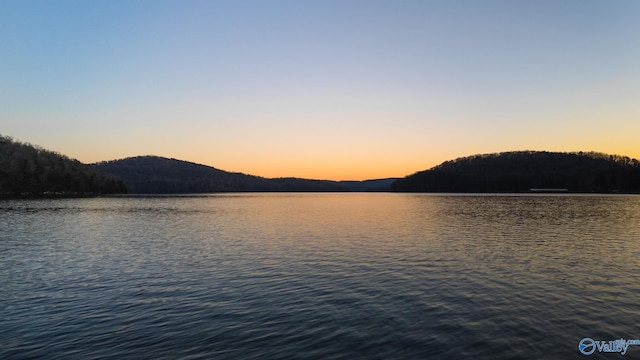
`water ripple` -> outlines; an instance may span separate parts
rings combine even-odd
[[[584,337],[606,340],[637,338],[640,250],[640,198],[631,196],[440,196],[389,194],[250,194],[227,196],[86,199],[0,202],[0,279],[0,359],[44,358],[49,359],[292,359],[405,359],[434,358],[513,359],[578,357],[577,342]],[[640,357],[640,349],[629,349],[626,357]]]

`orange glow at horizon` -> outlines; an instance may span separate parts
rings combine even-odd
[[[393,2],[319,2],[257,2],[251,6],[238,2],[125,2],[72,2],[61,11],[48,3],[15,2],[8,3],[0,15],[3,32],[3,64],[0,68],[0,130],[3,134],[90,163],[152,154],[206,165],[222,170],[272,178],[283,177],[336,180],[358,180],[406,176],[450,160],[471,155],[525,150],[561,152],[592,151],[640,159],[640,73],[639,60],[640,2],[463,2],[410,1],[399,6]]]
[[[499,149],[490,147],[471,149],[467,149],[463,147],[452,149],[450,153],[443,152],[439,153],[426,151],[415,156],[396,159],[389,157],[385,158],[373,156],[369,158],[357,158],[345,156],[325,154],[325,158],[317,156],[284,158],[257,158],[250,156],[225,157],[220,155],[212,155],[206,152],[192,153],[179,151],[175,152],[168,151],[142,152],[135,154],[125,154],[112,158],[106,159],[100,155],[90,155],[85,152],[84,156],[75,156],[64,151],[59,151],[86,163],[118,159],[131,156],[146,155],[156,155],[200,164],[231,172],[236,172],[269,178],[291,177],[322,180],[364,180],[407,176],[419,171],[427,170],[446,161],[471,155],[526,150],[560,152],[594,151],[614,155],[626,156],[640,160],[640,150],[613,146],[607,147],[594,145],[590,149],[584,146],[576,147],[571,146],[540,148],[526,147]]]

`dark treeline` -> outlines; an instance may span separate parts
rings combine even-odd
[[[84,164],[60,154],[29,144],[16,141],[9,137],[0,135],[0,197],[30,197],[53,196],[75,196],[105,194],[122,193],[126,191],[124,184],[120,181],[104,176],[91,166]]]
[[[347,187],[352,191],[357,192],[388,192],[392,183],[399,178],[384,178],[382,179],[377,179],[357,181],[339,181],[340,184]]]
[[[628,157],[590,152],[564,153],[525,151],[471,156],[445,162],[431,169],[419,172],[401,179],[383,179],[360,181],[339,181],[280,178],[271,179],[239,173],[228,172],[211,167],[184,161],[153,156],[140,156],[88,165],[54,152],[0,135],[0,197],[78,196],[121,193],[158,194],[212,193],[221,192],[290,192],[396,191],[401,192],[527,192],[533,189],[565,189],[570,192],[601,193],[640,193],[640,161]]]
[[[494,154],[476,155],[445,162],[431,169],[419,172],[399,180],[392,185],[392,190],[402,192],[476,192],[480,193],[495,192],[527,192],[533,189],[565,189],[570,192],[601,193],[640,193],[640,163],[636,160],[627,157],[590,152],[566,153],[531,151],[519,151]]]
[[[153,156],[140,156],[94,164],[101,172],[120,179],[125,183],[131,193],[146,194],[166,194],[199,193],[263,191],[267,192],[288,191],[316,191],[320,192],[335,191],[349,191],[346,187],[332,181],[314,180],[291,178],[283,178],[271,179],[239,173],[228,172],[204,165],[179,160]]]
[[[317,180],[294,178],[267,178],[240,173],[224,171],[208,166],[185,161],[154,156],[140,156],[98,163],[93,165],[105,174],[122,180],[127,187],[130,193],[145,194],[175,194],[198,193],[239,192],[334,192],[357,191],[388,191],[391,184],[395,179],[385,179],[358,181],[341,181]]]

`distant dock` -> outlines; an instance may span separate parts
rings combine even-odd
[[[564,193],[569,192],[569,190],[565,188],[530,188],[529,191],[535,193]]]

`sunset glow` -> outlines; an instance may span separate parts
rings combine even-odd
[[[209,165],[220,169],[269,177],[298,177],[339,180],[355,180],[404,176],[461,156],[517,150],[594,151],[640,158],[640,1],[120,1],[108,1],[4,1],[0,9],[0,132],[89,163],[140,155],[158,155]]]

